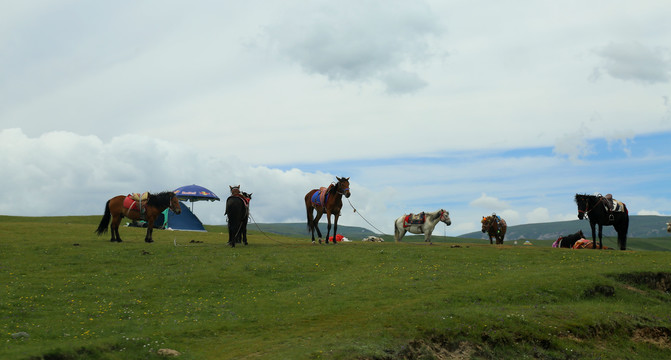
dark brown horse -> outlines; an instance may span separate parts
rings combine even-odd
[[[240,186],[235,187],[231,187],[231,196],[227,197],[225,215],[227,215],[227,225],[229,236],[228,246],[235,247],[236,243],[244,243],[245,246],[248,245],[247,236],[247,227],[249,216],[249,207],[252,197],[252,193],[241,192],[239,191]]]
[[[351,194],[349,188],[349,178],[342,178],[336,177],[338,182],[327,187],[329,188],[313,189],[305,195],[305,203],[307,215],[307,221],[308,229],[311,233],[313,243],[315,243],[315,237],[314,232],[317,231],[319,243],[321,244],[322,240],[322,235],[318,227],[318,223],[323,213],[326,213],[328,225],[325,240],[327,244],[331,227],[331,215],[334,215],[334,237],[333,244],[336,244],[335,237],[337,233],[337,226],[338,220],[342,206],[342,194],[348,199]],[[313,210],[316,210],[316,216],[313,217]]]
[[[128,205],[133,202],[128,200],[125,206],[124,202],[128,196],[121,195],[113,197],[106,202],[104,214],[96,231],[99,236],[106,232],[111,219],[111,242],[122,242],[119,233],[119,226],[124,216],[134,220],[146,219],[147,223],[147,231],[145,241],[149,243],[153,242],[152,235],[154,226],[154,222],[158,215],[168,208],[177,214],[181,214],[181,207],[178,199],[173,192],[163,192],[156,194],[148,194],[146,202],[141,207]]]
[[[483,217],[481,221],[482,225],[482,232],[488,234],[491,245],[492,243],[492,238],[495,238],[497,244],[503,244],[505,235],[507,229],[507,225],[505,220],[494,214],[487,217]]]

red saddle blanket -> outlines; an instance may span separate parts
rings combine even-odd
[[[141,211],[143,206],[146,201],[146,196],[143,194],[130,194],[125,197],[123,204],[123,207],[130,210],[134,210]]]
[[[425,223],[426,216],[424,212],[417,214],[410,214],[405,217],[403,226],[405,227],[409,227],[413,225],[420,225]]]

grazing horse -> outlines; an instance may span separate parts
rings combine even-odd
[[[507,229],[507,225],[504,219],[501,218],[495,214],[487,217],[483,217],[481,221],[482,225],[482,232],[488,234],[491,245],[493,243],[491,238],[495,238],[497,244],[503,244],[505,235]]]
[[[629,222],[628,211],[625,204],[621,203],[622,207],[622,211],[610,211],[610,205],[605,197],[598,195],[575,194],[575,200],[578,210],[578,217],[581,221],[586,215],[588,217],[592,233],[593,243],[593,249],[597,248],[596,239],[595,225],[598,224],[598,232],[599,244],[598,248],[603,248],[602,239],[602,230],[603,226],[613,226],[618,236],[618,245],[621,250],[626,250],[626,245]]]
[[[444,222],[447,226],[451,225],[451,221],[449,217],[449,212],[443,209],[441,209],[434,212],[422,213],[416,215],[410,214],[406,214],[395,220],[395,228],[394,237],[396,242],[400,242],[404,235],[408,232],[415,234],[424,234],[424,242],[431,242],[431,235],[438,222]],[[416,218],[419,220],[412,220]]]
[[[121,221],[124,216],[134,220],[146,219],[147,223],[147,232],[144,241],[149,243],[153,242],[152,235],[155,220],[159,214],[163,212],[166,208],[170,208],[175,214],[181,214],[180,202],[173,192],[162,192],[157,194],[153,194],[149,193],[145,205],[144,201],[135,202],[131,199],[131,195],[126,196],[122,195],[116,196],[107,201],[105,207],[104,214],[96,231],[99,236],[106,232],[111,218],[111,242],[122,242],[118,229]]]
[[[317,231],[319,243],[321,244],[322,238],[322,234],[319,229],[318,224],[322,215],[326,213],[328,225],[325,241],[328,245],[329,239],[329,235],[331,227],[331,215],[334,215],[334,235],[337,234],[337,226],[338,220],[342,206],[342,194],[348,199],[351,195],[349,187],[349,178],[342,178],[336,177],[338,183],[332,184],[327,188],[312,189],[304,196],[307,215],[307,221],[308,229],[311,233],[312,237],[312,242],[315,243],[315,239],[314,232]],[[313,210],[316,210],[316,216],[313,217]],[[334,236],[333,244],[337,243]]]
[[[671,221],[667,223],[666,222],[667,228],[667,232],[671,232]]]
[[[573,248],[574,244],[579,240],[584,238],[584,235],[581,229],[579,231],[573,234],[568,235],[564,236],[560,236],[553,244],[552,246],[554,247],[561,248]]]
[[[249,205],[253,194],[239,191],[239,186],[236,187],[231,187],[231,196],[227,197],[225,214],[227,215],[228,223],[228,230],[229,236],[228,245],[234,248],[236,243],[244,243],[244,245],[248,245],[247,238],[247,226],[249,215]]]

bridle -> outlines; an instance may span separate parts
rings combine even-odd
[[[582,213],[585,215],[582,217],[588,217],[590,212],[601,202],[601,197],[595,205],[595,206],[590,209],[590,203],[588,198],[584,198],[585,206],[585,210],[578,209],[578,214]]]
[[[350,190],[348,186],[348,188],[341,189],[342,187],[342,182],[338,182],[336,190],[336,193],[341,195],[345,195],[345,191],[346,192]]]

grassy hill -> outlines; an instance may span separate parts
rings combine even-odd
[[[575,220],[545,223],[527,224],[512,226],[508,227],[506,236],[506,240],[534,239],[549,240],[555,240],[562,235],[567,235],[582,230],[585,236],[591,236],[591,230],[588,220],[579,220]],[[658,238],[670,236],[666,230],[666,224],[669,220],[668,217],[660,216],[632,215],[630,218],[628,237],[635,238]],[[611,225],[603,228],[604,236],[613,237],[618,236]],[[484,238],[485,235],[481,232],[473,232],[466,234],[460,235],[460,237],[471,238]]]
[[[258,229],[265,232],[293,237],[310,237],[310,234],[307,229],[306,223],[263,223],[258,225]],[[371,231],[361,227],[346,226],[338,224],[338,233],[352,240],[360,240],[371,235],[376,235]],[[327,225],[320,223],[320,229],[325,237]],[[250,224],[247,229],[257,229],[257,224]],[[333,234],[333,227],[331,230],[331,237]]]
[[[668,311],[671,300],[671,252],[654,251],[609,251],[554,249],[542,246],[492,246],[473,239],[436,237],[434,245],[412,242],[365,243],[360,241],[336,245],[312,245],[305,236],[297,238],[251,231],[247,247],[227,248],[225,227],[208,225],[208,232],[155,231],[153,244],[143,243],[144,228],[120,228],[124,243],[113,243],[92,233],[100,217],[17,218],[0,216],[0,359],[161,359],[157,349],[170,348],[183,353],[178,359],[487,359],[516,358],[571,359],[667,359],[671,346],[671,318]]]

